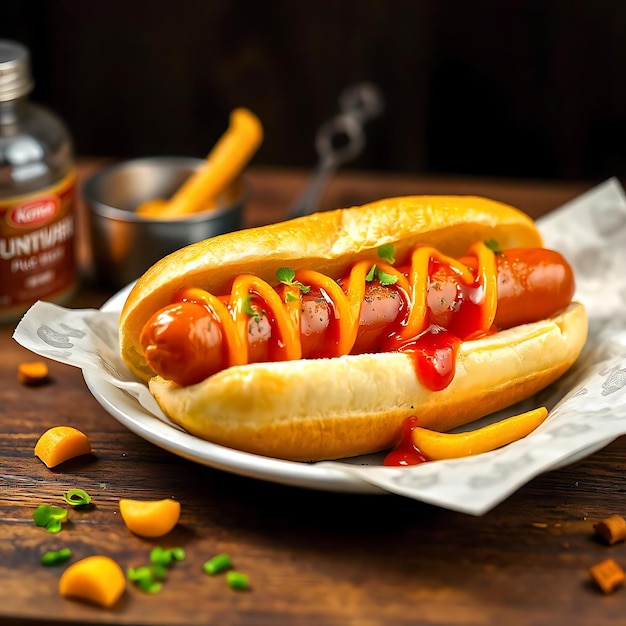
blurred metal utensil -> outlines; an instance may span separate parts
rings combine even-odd
[[[385,107],[381,91],[372,83],[364,82],[346,88],[339,96],[340,113],[326,122],[318,129],[315,139],[318,162],[314,176],[303,193],[286,213],[286,218],[292,218],[308,214],[315,211],[326,182],[338,167],[354,159],[361,153],[365,146],[364,123],[380,115]]]

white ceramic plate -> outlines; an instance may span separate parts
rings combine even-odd
[[[132,397],[113,385],[90,373],[84,372],[85,381],[90,391],[105,410],[131,431],[147,441],[181,457],[207,466],[240,475],[282,484],[326,491],[352,493],[383,494],[388,492],[351,474],[323,465],[285,461],[238,451],[205,441],[159,419],[147,411]],[[132,285],[128,285],[102,306],[103,311],[120,311]],[[573,463],[607,445],[610,440],[599,443],[569,456],[552,469]],[[344,464],[381,466],[383,454],[341,460]]]

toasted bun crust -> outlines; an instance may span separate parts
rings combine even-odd
[[[176,423],[192,434],[222,445],[267,456],[302,461],[343,458],[388,449],[397,443],[403,421],[414,414],[420,426],[443,431],[465,424],[531,396],[564,374],[579,356],[587,338],[587,322],[584,306],[573,302],[564,312],[550,319],[517,327],[477,340],[462,343],[455,378],[445,390],[434,392],[419,384],[411,357],[403,353],[352,355],[337,358],[254,364],[229,368],[194,386],[182,387],[155,376],[150,382],[150,389],[165,413]]]
[[[131,292],[121,313],[119,337],[122,357],[134,374],[147,382],[154,374],[143,355],[138,339],[144,324],[155,311],[169,304],[174,293],[184,286],[194,285],[217,295],[228,292],[233,276],[243,272],[253,272],[269,282],[273,281],[280,267],[315,269],[335,278],[340,278],[351,264],[385,244],[393,243],[396,258],[400,261],[419,243],[433,245],[450,256],[461,256],[478,240],[495,239],[502,248],[541,246],[541,238],[531,218],[513,207],[488,199],[469,196],[411,196],[381,200],[362,206],[319,213],[276,224],[229,233],[185,247],[159,261],[140,278]]]

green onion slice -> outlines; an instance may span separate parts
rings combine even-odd
[[[70,505],[73,506],[83,506],[89,504],[91,501],[91,497],[86,491],[77,488],[69,490],[64,496],[64,500]]]
[[[239,590],[246,590],[250,588],[250,583],[248,575],[235,571],[227,571],[226,578],[228,586],[232,589]]]
[[[210,575],[214,575],[218,573],[222,572],[226,570],[232,566],[232,562],[231,557],[227,554],[223,553],[215,556],[210,559],[203,564],[203,570],[206,574]]]
[[[155,579],[153,566],[143,566],[135,568],[129,567],[127,570],[127,576],[130,581],[135,583],[140,590],[146,593],[155,594],[159,592],[162,587],[162,583]]]
[[[58,565],[63,563],[67,561],[71,557],[72,553],[69,548],[65,548],[55,551],[49,551],[42,555],[40,561],[42,565],[50,566],[54,565]]]

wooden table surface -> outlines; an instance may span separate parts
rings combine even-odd
[[[137,437],[121,425],[94,400],[77,369],[51,362],[51,382],[46,385],[27,389],[15,380],[18,364],[34,357],[12,340],[12,325],[0,328],[0,624],[134,624],[249,626],[453,624],[626,624],[626,588],[604,597],[590,582],[588,567],[611,556],[626,567],[626,545],[605,546],[593,537],[593,522],[614,513],[626,515],[626,493],[622,473],[626,467],[626,438],[621,438],[599,452],[568,467],[539,476],[483,517],[471,517],[397,496],[329,493],[290,487],[233,475],[179,458]],[[327,189],[322,208],[356,204],[385,196],[415,193],[478,193],[513,203],[537,217],[589,188],[591,184],[457,179],[347,172],[339,174]],[[70,546],[74,560],[96,553],[108,554],[125,567],[146,564],[151,546],[185,547],[187,558],[172,568],[160,594],[146,595],[131,585],[115,608],[107,610],[59,597],[58,580],[65,566],[43,568],[38,559],[47,550]],[[278,220],[308,181],[308,172],[250,168],[251,195],[247,218],[251,224]],[[183,503],[180,525],[164,539],[148,540],[132,535],[123,524],[118,511],[118,498],[150,499],[172,497]],[[94,453],[49,471],[32,453],[36,440],[49,426],[71,424],[89,434]],[[62,493],[79,486],[91,494],[96,507],[86,512],[70,511],[70,520],[56,536],[34,525],[31,514],[40,503],[61,504]],[[253,589],[244,593],[228,589],[223,578],[203,575],[201,564],[218,552],[229,552],[239,570],[249,574]],[[87,281],[71,306],[99,306],[112,293]],[[100,165],[95,161],[81,164],[81,178]]]

